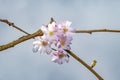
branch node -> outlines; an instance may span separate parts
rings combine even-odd
[[[92,33],[93,32],[89,32],[90,36]]]
[[[11,26],[15,24],[11,22],[12,23],[8,23],[9,26]]]

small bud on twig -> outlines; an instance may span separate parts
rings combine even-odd
[[[94,61],[91,63],[91,68],[92,68],[96,65],[97,61],[96,60],[92,60]]]

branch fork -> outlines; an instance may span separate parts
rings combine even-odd
[[[42,36],[43,34],[42,30],[39,30],[31,34],[30,34],[19,27],[14,24],[14,23],[9,21],[6,19],[0,19],[0,22],[3,22],[9,25],[9,26],[13,26],[11,27],[15,28],[20,31],[26,34],[26,35],[19,38],[7,44],[3,45],[0,46],[0,51],[2,51],[10,48],[13,47],[18,44],[30,39],[34,38],[38,36]],[[64,50],[69,54],[80,63],[83,65],[90,71],[99,79],[97,80],[103,80],[103,78],[92,68],[80,58],[73,53],[73,52],[69,50]],[[104,29],[98,29],[96,30],[76,30],[75,33],[87,33],[91,34],[97,32],[109,32],[120,33],[120,30],[116,30]],[[54,21],[54,20],[52,17],[50,23]]]

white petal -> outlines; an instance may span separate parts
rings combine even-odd
[[[48,30],[46,26],[42,26],[41,29],[45,34],[49,31]]]
[[[62,59],[60,59],[56,62],[59,64],[63,64],[63,63]]]
[[[52,49],[51,48],[47,46],[46,49],[46,53],[49,55],[52,51]]]
[[[34,53],[38,52],[39,46],[34,46],[32,50]]]
[[[69,21],[68,22],[67,20],[65,24],[67,28],[68,27],[73,23]]]
[[[34,45],[38,44],[38,45],[42,42],[38,41],[34,41],[33,44]]]
[[[58,57],[54,56],[52,56],[52,60],[50,61],[56,62],[58,59]]]

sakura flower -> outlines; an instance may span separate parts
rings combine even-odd
[[[70,46],[72,38],[71,36],[67,36],[61,35],[62,36],[58,36],[58,39],[55,45],[60,49],[64,49],[69,50],[72,48]]]
[[[63,62],[69,62],[69,55],[64,53],[62,52],[64,51],[59,50],[54,52],[53,52],[52,56],[52,60],[50,61],[52,61],[59,64],[63,64]]]
[[[57,30],[56,23],[54,22],[50,23],[52,24],[48,24],[48,26],[42,26],[41,29],[49,40],[51,42],[53,42],[54,39],[56,39],[56,34]]]
[[[38,52],[38,50],[41,54],[45,53],[50,54],[52,50],[50,46],[52,45],[48,42],[48,41],[45,36],[41,36],[43,37],[38,37],[33,43],[33,52]]]
[[[69,55],[64,52],[64,50],[69,50],[71,49],[70,44],[71,46],[72,37],[71,33],[72,34],[75,30],[70,27],[71,23],[70,21],[66,21],[61,23],[57,23],[53,21],[46,26],[42,26],[41,29],[44,34],[42,35],[44,36],[39,36],[33,43],[33,52],[37,52],[39,51],[41,53],[46,53],[51,55],[52,57],[52,61],[59,64],[63,64],[64,62],[68,62],[69,60]],[[53,50],[51,49],[55,48],[56,51],[52,52]]]
[[[68,21],[64,21],[66,22],[59,23],[58,26],[58,27],[61,31],[62,32],[65,34],[69,35],[71,33],[75,31],[75,30],[70,27],[72,22]]]

